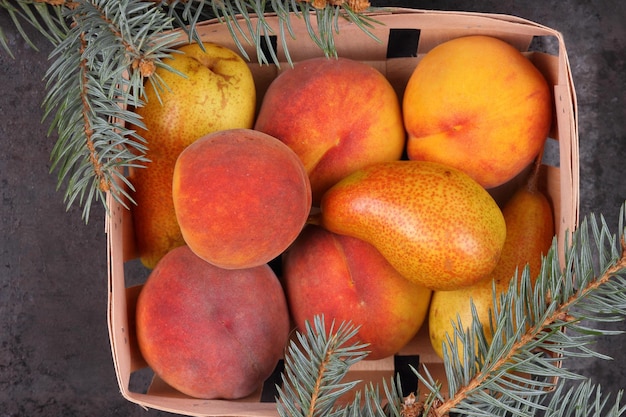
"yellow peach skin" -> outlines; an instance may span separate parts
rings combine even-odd
[[[418,64],[407,84],[403,100],[403,118],[408,135],[407,152],[410,159],[435,161],[463,170],[485,188],[492,188],[510,180],[532,162],[544,143],[551,126],[552,114],[552,96],[545,78],[529,59],[508,43],[489,36],[467,36],[448,41],[432,49]]]

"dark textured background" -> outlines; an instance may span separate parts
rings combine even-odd
[[[170,415],[153,410],[147,411],[125,400],[119,393],[111,357],[106,320],[107,296],[104,221],[103,211],[96,205],[88,225],[82,222],[79,208],[73,208],[66,212],[61,193],[55,190],[56,176],[49,174],[49,156],[56,137],[46,135],[47,126],[40,123],[42,112],[41,104],[45,89],[43,78],[48,65],[49,44],[31,30],[40,52],[30,49],[12,26],[5,12],[0,11],[0,24],[8,36],[15,60],[0,50],[0,179],[1,187],[0,258],[0,416],[149,416]],[[620,204],[626,199],[626,183],[623,169],[626,156],[626,73],[625,69],[626,13],[624,0],[502,1],[373,1],[374,5],[404,6],[429,9],[480,11],[517,15],[556,29],[563,33],[573,73],[578,98],[580,136],[581,214],[602,213],[615,225]],[[583,360],[573,362],[569,365],[602,385],[605,392],[615,392],[626,385],[626,354],[623,349],[625,336],[599,337],[595,348],[616,359],[611,361]],[[612,329],[626,329],[622,322],[611,325]]]

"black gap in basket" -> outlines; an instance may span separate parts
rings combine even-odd
[[[273,54],[276,54],[277,48],[277,35],[270,35],[268,36],[263,36],[259,43],[262,55],[266,58],[269,64],[275,63],[273,58]]]
[[[416,57],[420,33],[420,29],[411,29],[391,28],[389,34],[386,58]]]
[[[544,148],[544,152],[542,158],[542,163],[549,166],[560,167],[560,148],[558,140],[548,137],[545,142]]]
[[[419,368],[419,355],[394,355],[394,369],[397,376],[399,377],[402,390],[402,395],[406,397],[411,393],[416,392],[418,384],[418,378],[413,369],[418,370]]]
[[[535,35],[532,39],[528,49],[529,52],[540,52],[555,56],[559,56],[559,45],[558,40],[555,36],[547,35]]]
[[[282,255],[280,255],[275,258],[269,261],[268,264],[272,270],[279,279],[282,277]]]
[[[278,386],[282,385],[282,375],[284,371],[284,360],[280,360],[275,368],[273,372],[265,381],[263,385],[260,401],[266,403],[271,402],[275,402],[278,395],[277,384]]]

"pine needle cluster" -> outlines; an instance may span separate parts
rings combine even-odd
[[[187,34],[189,42],[200,42],[197,25],[211,19],[226,24],[242,55],[250,60],[243,45],[255,45],[259,64],[280,63],[269,37],[277,36],[291,64],[286,40],[294,35],[290,19],[304,19],[311,38],[326,56],[337,56],[334,41],[341,18],[351,22],[373,37],[369,29],[378,22],[362,13],[369,7],[369,2],[354,0],[311,1],[301,0],[273,0],[267,1],[245,0],[215,1],[165,0],[0,0],[0,7],[6,10],[21,35],[34,47],[25,30],[25,25],[32,25],[53,44],[52,63],[46,75],[47,93],[44,102],[45,118],[51,118],[50,133],[56,133],[58,138],[51,154],[52,170],[57,172],[58,188],[65,187],[64,199],[68,209],[75,204],[81,205],[83,220],[88,221],[92,204],[99,200],[107,210],[105,194],[109,193],[123,205],[132,204],[132,185],[127,178],[129,169],[146,167],[148,143],[135,131],[127,126],[144,126],[132,109],[144,105],[144,84],[148,77],[157,88],[168,88],[159,80],[155,68],[167,67],[163,61],[176,52],[175,48],[181,41],[179,35],[171,30],[179,28]],[[265,17],[269,11],[279,17],[278,34],[270,26]],[[0,46],[11,54],[6,37],[0,27]]]
[[[145,160],[146,143],[137,133],[125,126],[144,126],[131,108],[142,105],[144,78],[153,76],[155,67],[164,65],[161,60],[172,53],[171,45],[175,37],[164,32],[172,27],[171,18],[149,3],[138,1],[127,1],[124,5],[104,0],[90,2],[75,2],[73,8],[65,8],[65,18],[73,23],[63,39],[57,43],[51,57],[55,60],[46,75],[48,91],[44,101],[45,117],[52,116],[51,130],[57,130],[58,139],[52,151],[52,170],[58,170],[59,186],[66,182],[68,190],[65,197],[68,207],[77,201],[84,207],[83,215],[87,220],[92,200],[105,202],[105,195],[108,191],[122,203],[132,200],[125,187],[133,188],[126,178],[127,169],[140,166]]]
[[[372,416],[412,416],[435,417],[450,415],[475,416],[532,416],[539,415],[555,417],[594,416],[622,416],[626,410],[626,406],[620,405],[623,393],[618,392],[613,401],[589,380],[568,369],[569,362],[580,357],[608,358],[601,353],[594,351],[591,346],[596,336],[622,333],[602,328],[602,323],[624,320],[626,313],[626,202],[620,211],[618,236],[612,234],[603,217],[590,216],[582,221],[580,227],[571,234],[564,253],[559,254],[556,239],[542,262],[541,271],[533,287],[528,267],[522,270],[520,280],[513,276],[509,289],[497,299],[494,291],[494,322],[489,324],[494,335],[491,343],[487,343],[483,326],[475,313],[472,323],[457,323],[444,348],[445,381],[435,380],[425,366],[414,371],[426,390],[403,397],[397,380],[383,381],[384,396],[371,384],[348,406],[334,406],[349,386],[341,381],[348,369],[343,365],[347,357],[357,362],[365,356],[352,356],[362,347],[347,344],[355,333],[342,331],[351,325],[343,323],[337,332],[329,335],[318,317],[297,340],[303,349],[292,343],[287,353],[284,384],[289,388],[280,392],[278,409],[281,417],[344,416],[349,415]],[[575,383],[570,389],[564,388],[568,380]],[[312,407],[313,402],[324,406]]]
[[[24,24],[32,26],[49,41],[53,43],[57,43],[61,40],[68,29],[62,14],[62,8],[58,7],[50,8],[45,2],[31,1],[22,1],[0,0],[0,8],[5,9],[14,25],[22,37],[35,51],[37,48],[26,32]],[[0,26],[0,47],[12,57],[14,57],[8,45],[6,35]]]

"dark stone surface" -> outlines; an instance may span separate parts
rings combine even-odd
[[[35,31],[28,30],[40,51],[29,48],[11,23],[5,11],[0,11],[0,25],[7,36],[15,60],[0,49],[0,164],[1,203],[0,222],[0,416],[154,416],[170,414],[142,408],[125,400],[119,392],[111,356],[106,319],[107,296],[104,215],[100,206],[94,206],[90,222],[83,223],[79,207],[65,210],[62,191],[56,191],[56,174],[50,175],[50,155],[56,136],[47,136],[47,123],[40,123],[43,113],[41,105],[45,90],[44,74],[50,64],[46,59],[51,47]],[[626,72],[625,68],[626,18],[625,3],[621,0],[576,0],[552,2],[522,1],[374,1],[373,5],[410,6],[416,8],[504,13],[524,17],[563,32],[568,51],[578,98],[580,138],[581,214],[604,213],[611,225],[615,222],[620,204],[626,199],[626,183],[623,169],[626,156]],[[596,349],[616,359],[611,361],[585,360],[573,362],[570,366],[601,384],[605,392],[616,392],[626,386],[626,358],[623,350],[625,336],[598,337]],[[613,329],[626,330],[623,321],[609,326]]]

